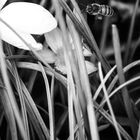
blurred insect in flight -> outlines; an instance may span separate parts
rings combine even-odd
[[[104,5],[100,5],[96,3],[92,3],[92,4],[87,5],[86,10],[86,12],[90,14],[91,15],[97,15],[108,16],[112,16],[114,12],[114,10],[110,7],[112,6]]]
[[[114,11],[111,7],[111,6],[106,5],[102,5],[95,3],[91,3],[93,4],[89,4],[86,6],[86,10],[85,10],[88,14],[97,16],[98,19],[102,19],[102,16],[108,16],[108,17],[113,15]]]

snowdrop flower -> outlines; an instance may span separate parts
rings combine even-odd
[[[33,3],[25,2],[14,2],[4,7],[0,12],[0,18],[3,20],[15,30],[26,42],[37,50],[43,49],[41,44],[36,42],[34,38],[33,38],[31,34],[40,35],[45,34],[43,33],[49,32],[55,28],[56,28],[57,24],[57,22],[50,12],[41,6]],[[29,50],[29,48],[9,29],[5,24],[0,21],[0,38],[6,42],[14,46],[22,49]],[[0,7],[1,9],[7,0],[1,0]]]
[[[64,74],[66,74],[66,68],[63,56],[64,56],[63,53],[63,46],[62,33],[60,29],[58,28],[56,28],[50,32],[46,33],[45,34],[45,38],[47,43],[51,49],[52,50],[48,49],[47,49],[39,51],[43,58],[49,63],[53,63],[55,64],[55,68]],[[89,74],[96,71],[97,69],[94,65],[94,64],[88,61],[85,61],[85,62],[87,69],[88,74]],[[70,42],[71,44],[73,50],[74,48],[74,46],[73,41],[68,31],[69,37]],[[82,50],[86,52],[84,53],[88,55],[88,56],[92,54],[86,49]]]

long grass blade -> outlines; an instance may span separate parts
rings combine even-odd
[[[17,65],[19,68],[31,69],[32,70],[41,71],[40,66],[39,68],[38,64],[33,63],[29,62],[18,62]],[[59,80],[64,86],[68,85],[66,83],[66,78],[62,75],[56,72],[55,73],[55,74],[50,71],[47,67],[44,67],[45,70],[48,75],[53,76],[54,75],[57,80]]]
[[[50,140],[55,140],[55,132],[54,125],[55,127],[54,122],[54,110],[52,106],[52,101],[50,89],[49,83],[44,69],[41,63],[40,62],[38,63],[41,69],[42,74],[45,84],[46,91],[48,104],[49,118],[50,133]]]
[[[74,99],[73,93],[75,96],[75,89],[74,82],[72,76],[72,72],[70,67],[70,63],[68,66],[68,61],[67,63],[67,79],[68,85],[67,83],[68,87],[67,86],[68,94],[68,106],[69,118],[69,122],[70,136],[70,140],[74,140],[74,117],[73,102],[73,97]],[[66,60],[67,62],[68,60],[69,59],[65,58]]]
[[[38,110],[35,104],[35,103],[32,98],[24,83],[23,83],[21,79],[20,78],[20,82],[22,86],[23,94],[24,92],[24,97],[26,100],[24,101],[28,101],[25,103],[28,103],[31,109],[31,110],[34,114],[36,118],[35,120],[37,120],[42,130],[44,135],[46,138],[47,139],[49,139],[49,133],[47,128]],[[8,63],[8,68],[10,71],[12,76],[14,76],[11,66],[8,62],[7,65]]]
[[[26,132],[28,137],[28,140],[30,140],[30,135],[28,123],[27,113],[26,110],[25,103],[23,95],[22,88],[20,82],[18,73],[15,61],[11,61],[11,65],[13,66],[13,70],[15,77],[16,80],[14,81],[16,81],[17,89],[19,96],[21,107],[22,116],[25,129]],[[12,52],[10,48],[8,46],[8,51],[9,55],[12,55]]]
[[[101,64],[99,61],[98,66],[99,70],[99,74],[101,82],[103,89],[103,93],[104,91],[105,98],[107,102],[108,107],[110,111],[114,125],[117,135],[119,140],[122,140],[120,133],[118,128],[116,119],[111,105],[108,95],[104,82],[103,78],[103,74],[101,66]]]
[[[115,89],[115,90],[110,93],[109,98],[111,98],[114,94],[115,96],[115,92],[116,93],[124,87],[132,83],[138,81],[136,80],[140,80],[140,76],[136,76],[138,77],[133,78],[130,80],[129,80]],[[136,107],[137,103],[137,102],[136,100],[135,104],[132,104],[135,111],[135,115],[139,118],[140,117],[140,113],[137,109]],[[106,102],[106,99],[104,99],[100,104],[99,108],[96,110],[98,110],[103,107],[103,106]],[[130,126],[129,123],[128,125]],[[133,103],[132,101],[131,103]]]
[[[125,69],[123,69],[124,73],[125,73],[132,69],[134,67],[140,65],[140,60],[136,60],[138,61],[135,61],[123,68]],[[110,84],[107,90],[109,94],[111,92],[118,79],[118,75],[116,75]]]
[[[81,84],[83,88],[86,99],[87,105],[87,109],[88,117],[89,125],[90,129],[91,139],[95,139],[98,140],[99,138],[97,130],[98,130],[97,127],[96,121],[95,114],[93,107],[92,97],[91,94],[89,81],[85,65],[84,61],[84,57],[83,57],[81,45],[79,37],[72,23],[71,22],[71,27],[73,28],[71,28],[73,33],[72,36],[74,36],[74,41],[75,41],[77,45],[75,46],[76,48],[78,60],[79,70],[80,68],[80,74]]]
[[[137,136],[136,140],[139,140],[140,138],[140,124],[139,122],[138,133],[137,131]]]
[[[120,44],[119,37],[116,26],[114,25],[112,25],[113,42],[113,44],[115,52],[115,56],[117,67],[118,75],[120,84],[123,84],[125,81],[125,79],[122,66],[122,62],[120,52]],[[128,94],[127,88],[125,86],[122,90],[123,95],[122,93],[122,95],[124,103],[125,109],[129,119],[131,127],[132,133],[133,131],[133,136],[136,137],[137,129],[138,129],[138,125],[134,115],[131,103],[130,98]]]
[[[97,89],[94,95],[93,100],[96,100],[100,93],[102,88],[102,84],[100,84]],[[104,82],[106,83],[109,77],[113,72],[116,68],[116,66],[112,67],[114,68],[110,68],[112,69],[105,75]]]
[[[112,118],[109,113],[102,108],[99,110],[98,111],[99,113],[113,125],[113,121]],[[120,124],[118,124],[118,126],[119,130],[123,137],[127,140],[133,140],[133,138],[127,133],[123,127],[122,128]],[[99,108],[99,104],[96,102],[94,102],[94,105],[96,109]]]
[[[37,71],[33,71],[31,74],[30,78],[28,82],[28,89],[31,94],[32,92],[32,91],[35,81],[37,75]]]
[[[87,116],[86,111],[86,100],[84,94],[83,94],[81,85],[80,80],[80,76],[79,76],[80,74],[77,66],[77,62],[75,60],[71,60],[74,62],[71,62],[73,71],[74,78],[76,90],[76,95],[77,93],[78,97],[75,96],[75,94],[73,94],[74,98],[73,97],[74,102],[74,106],[76,117],[77,122],[79,129],[79,136],[81,140],[84,140],[85,138],[84,134],[85,136],[85,134],[82,133],[85,132],[84,128],[85,126],[86,131],[90,132],[89,131],[89,128]],[[73,30],[73,26],[71,21],[69,17],[67,15],[67,19],[66,17],[67,21],[68,27],[71,34],[73,40],[74,40],[73,44],[74,44],[75,47],[77,43],[76,44],[76,39],[74,35],[73,35],[75,31]],[[84,119],[84,127],[82,126],[81,121],[82,117],[81,116],[81,112],[82,110],[82,114]],[[77,55],[74,50],[73,52],[72,50],[73,56],[77,56]]]
[[[106,42],[108,29],[109,23],[109,18],[107,18],[109,17],[105,18],[103,25],[103,30],[100,43],[100,49],[103,54],[104,51]]]
[[[7,72],[6,63],[4,57],[4,53],[2,48],[2,44],[0,44],[1,48],[0,46],[0,56],[1,70],[3,77],[4,83],[9,97],[11,105],[12,105],[12,109],[13,109],[16,120],[21,134],[23,138],[24,139],[26,140],[27,138],[27,133],[25,131],[22,119],[20,114],[19,111],[14,95],[10,84]]]
[[[11,139],[14,140],[18,140],[17,130],[15,117],[14,114],[13,109],[12,109],[10,101],[5,89],[1,90],[3,89],[0,89],[1,92],[0,97],[1,102],[3,106],[6,118],[9,126],[9,130],[6,131],[9,131],[10,129],[11,135]]]

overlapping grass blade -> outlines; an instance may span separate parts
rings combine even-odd
[[[135,82],[140,79],[140,76],[136,76],[138,77],[135,77],[127,81],[119,86],[114,90],[110,93],[109,98],[110,98],[116,93],[124,87],[127,86],[132,83]],[[100,107],[104,105],[102,104],[105,104],[106,100],[105,98],[100,105]]]
[[[18,62],[17,65],[19,68],[31,69],[32,70],[41,71],[40,66],[39,68],[38,64],[29,62]],[[51,76],[54,75],[56,79],[58,79],[64,86],[68,85],[66,83],[66,78],[62,75],[56,72],[55,71],[55,75],[46,67],[44,67],[45,70],[47,74]]]
[[[89,81],[87,72],[84,61],[84,57],[83,57],[81,45],[80,40],[78,34],[75,29],[74,25],[73,25],[71,21],[71,28],[73,39],[75,43],[75,48],[78,59],[78,63],[80,75],[81,82],[82,88],[83,89],[86,100],[87,108],[87,112],[89,124],[90,131],[91,137],[91,139],[95,139],[98,140],[99,138],[97,130],[97,126],[96,122],[94,109],[93,107],[92,98],[91,94]]]
[[[24,96],[25,102],[27,106],[28,109],[26,110],[33,113],[28,114],[30,115],[28,116],[32,119],[33,117],[34,121],[34,125],[35,124],[34,126],[36,126],[36,125],[40,127],[36,127],[35,128],[39,134],[40,131],[41,133],[39,135],[40,137],[44,135],[46,138],[47,139],[49,139],[49,133],[47,128],[37,108],[34,101],[33,100],[29,92],[24,84],[20,78],[20,81],[22,88]],[[14,75],[10,64],[8,63],[7,63],[9,71],[10,71],[11,75],[14,79]],[[38,128],[42,130],[41,131],[39,130],[38,129]],[[14,84],[15,84],[14,80],[13,83]],[[44,139],[43,136],[42,138]],[[43,134],[42,132],[43,130]],[[16,88],[16,85],[15,86]]]
[[[37,75],[37,71],[32,71],[30,78],[27,85],[29,86],[27,87],[30,93],[32,93],[32,91],[35,81]]]
[[[49,116],[49,120],[50,134],[50,140],[55,140],[56,139],[55,136],[55,131],[54,126],[55,128],[54,121],[54,108],[53,110],[51,95],[49,83],[44,69],[41,63],[38,62],[39,65],[41,69],[42,74],[45,84],[46,92],[47,96],[48,108]]]
[[[11,63],[15,77],[16,85],[17,85],[16,88],[17,86],[17,91],[19,96],[21,108],[22,116],[25,129],[26,132],[28,137],[28,140],[30,140],[30,135],[28,123],[27,113],[26,110],[25,103],[23,95],[22,88],[20,82],[18,73],[15,61],[11,61]],[[10,48],[8,46],[7,50],[10,56],[11,54],[12,56],[12,52]]]
[[[106,111],[102,108],[101,107],[98,111],[103,117],[109,121],[109,123],[113,125],[113,121],[112,118],[107,111]],[[126,132],[124,128],[119,124],[117,124],[120,132],[125,139],[128,140],[133,140],[133,138],[127,133],[129,132]],[[96,102],[94,102],[94,105],[97,110],[99,108],[99,104]]]
[[[24,139],[26,140],[27,138],[27,134],[23,126],[24,126],[23,123],[23,119],[22,121],[21,115],[19,111],[19,109],[17,105],[17,103],[14,96],[9,80],[7,72],[7,68],[6,63],[4,58],[4,54],[2,44],[0,40],[0,47],[1,45],[0,50],[0,57],[1,71],[4,83],[5,86],[7,91],[8,97],[10,101],[14,115],[18,125],[18,127],[23,138]]]
[[[71,19],[76,27],[83,37],[87,40],[88,44],[89,45],[92,52],[95,53],[96,56],[99,61],[101,61],[102,64],[105,71],[108,72],[110,70],[110,66],[106,59],[101,53],[95,40],[92,34],[89,29],[89,27],[88,30],[84,27],[88,27],[88,26],[89,25],[85,24],[86,22],[82,19],[84,18],[80,19],[84,21],[85,26],[82,25],[70,9],[64,0],[59,0],[60,3],[62,7]],[[76,6],[75,8],[77,8]],[[79,14],[80,16],[80,13]]]
[[[0,89],[1,93],[0,96],[1,102],[3,106],[4,110],[5,113],[3,113],[3,117],[5,115],[6,118],[9,126],[9,129],[11,133],[10,132],[11,136],[11,139],[14,140],[18,140],[17,130],[15,117],[14,114],[11,104],[9,98],[5,89]]]
[[[122,140],[120,133],[118,128],[116,119],[111,105],[108,95],[104,82],[103,78],[103,74],[101,66],[101,65],[100,61],[98,64],[99,72],[100,80],[102,85],[105,98],[107,102],[108,107],[111,114],[112,119],[117,135],[119,140]]]
[[[116,66],[112,67],[114,68],[110,68],[112,69],[105,75],[104,82],[106,83],[108,79],[113,72],[116,68]],[[94,100],[96,100],[100,93],[102,88],[102,84],[101,83],[98,87],[98,88],[95,93],[93,99]]]

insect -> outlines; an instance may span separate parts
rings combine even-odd
[[[102,5],[95,3],[91,3],[93,4],[88,4],[86,7],[86,12],[91,15],[100,16],[112,16],[114,12],[114,11],[111,7],[111,6],[106,5]]]

